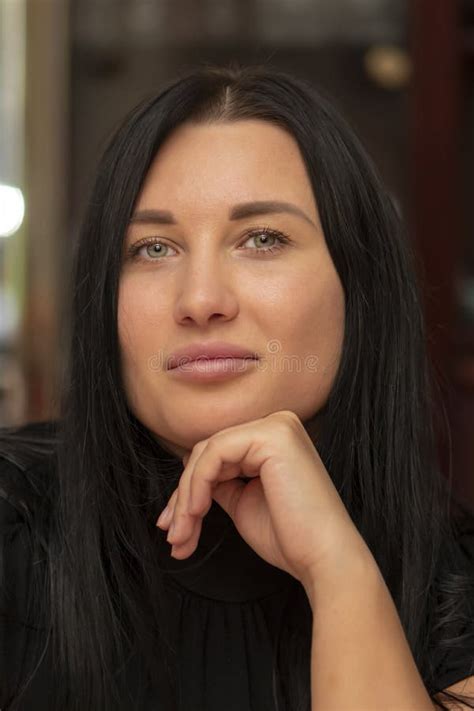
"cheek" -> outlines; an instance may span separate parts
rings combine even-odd
[[[331,264],[324,269],[311,269],[303,278],[300,272],[297,283],[288,286],[286,293],[292,295],[290,299],[282,299],[279,310],[282,328],[286,333],[288,340],[287,347],[300,355],[315,355],[325,366],[340,355],[344,333],[345,313],[345,302],[344,291],[337,273]]]
[[[117,324],[121,355],[122,370],[126,382],[133,372],[134,380],[144,369],[143,364],[150,355],[152,348],[152,335],[160,331],[157,325],[153,327],[150,321],[150,316],[147,312],[147,303],[140,289],[132,288],[131,283],[125,282],[119,289]]]
[[[131,277],[122,279],[119,290],[118,305],[118,331],[120,343],[123,350],[129,354],[144,352],[149,345],[156,344],[167,308],[163,303],[163,298],[157,294],[153,285],[144,283]]]
[[[155,302],[150,295],[146,295],[143,285],[137,284],[136,280],[131,278],[123,278],[120,284],[118,298],[117,325],[120,348],[122,379],[129,405],[139,418],[143,401],[143,393],[147,391],[149,378],[154,376],[154,368],[157,362],[157,338],[160,332],[160,325],[150,306]]]
[[[125,356],[131,351],[133,343],[136,343],[136,324],[134,321],[134,316],[137,312],[133,301],[133,291],[128,289],[126,285],[121,285],[119,290],[117,322],[119,340],[123,356]]]
[[[342,286],[337,276],[315,285],[311,280],[305,283],[310,285],[305,293],[295,300],[294,308],[298,310],[298,319],[295,319],[292,335],[294,347],[298,354],[299,374],[293,385],[300,417],[304,420],[313,416],[326,402],[333,387],[341,359],[345,327],[345,298]]]

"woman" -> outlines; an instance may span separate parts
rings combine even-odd
[[[307,83],[268,67],[204,67],[174,82],[132,112],[114,136],[101,161],[75,256],[68,364],[58,421],[3,431],[1,477],[3,536],[1,709],[119,709],[342,709],[449,708],[444,690],[474,675],[472,516],[453,497],[437,463],[430,411],[432,393],[412,259],[396,210],[357,138],[329,102]]]

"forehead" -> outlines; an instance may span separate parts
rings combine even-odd
[[[285,200],[297,204],[313,218],[317,220],[317,207],[304,161],[295,139],[285,130],[268,122],[256,120],[202,124],[184,123],[168,136],[158,151],[146,176],[137,204],[138,208],[168,207],[184,211],[199,204],[201,210],[214,210],[232,204],[257,200]]]

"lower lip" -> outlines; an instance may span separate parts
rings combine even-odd
[[[214,381],[223,380],[241,375],[251,369],[258,360],[254,358],[221,358],[217,359],[205,359],[192,361],[167,371],[174,377],[185,380],[198,381]]]

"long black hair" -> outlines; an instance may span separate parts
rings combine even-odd
[[[47,607],[50,650],[59,676],[54,700],[58,709],[122,709],[115,673],[130,651],[137,648],[150,677],[158,667],[165,669],[173,686],[174,652],[163,637],[162,573],[155,557],[154,521],[168,499],[171,477],[163,448],[129,410],[121,376],[117,318],[122,242],[138,195],[150,165],[165,138],[183,122],[225,122],[256,118],[284,128],[297,141],[311,181],[328,248],[344,289],[346,302],[345,331],[341,362],[329,397],[319,414],[315,445],[353,520],[371,550],[392,595],[415,660],[431,697],[437,692],[437,661],[442,653],[466,645],[465,627],[472,618],[473,578],[457,566],[460,536],[473,516],[451,493],[451,475],[441,472],[435,439],[437,390],[427,355],[422,307],[415,274],[415,260],[398,211],[359,139],[327,98],[310,83],[268,66],[240,66],[235,63],[223,67],[203,64],[193,72],[177,78],[132,111],[113,136],[101,160],[74,256],[67,365],[60,398],[60,414],[50,441],[58,477],[51,493],[51,515],[44,524],[48,567]],[[280,711],[310,711],[311,612],[301,587],[296,586],[280,634],[275,674],[282,688]],[[3,435],[4,450],[14,440]]]

